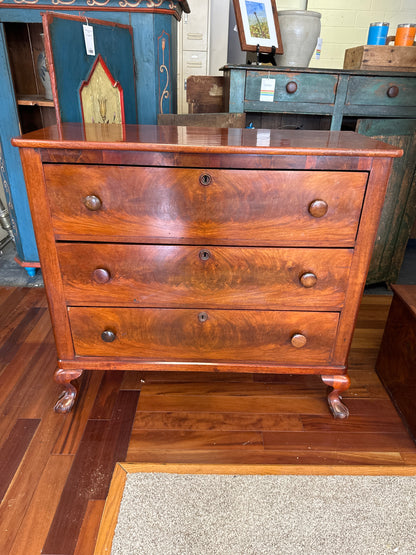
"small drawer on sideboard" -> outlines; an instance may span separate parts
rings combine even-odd
[[[125,308],[100,308],[70,307],[69,314],[76,356],[100,356],[136,358],[143,360],[153,360],[195,362],[242,362],[246,364],[264,362],[279,364],[296,364],[303,365],[326,364],[330,362],[337,329],[339,313],[295,312],[249,310],[175,309]]]
[[[334,103],[336,90],[338,79],[337,75],[329,74],[304,74],[295,72],[291,73],[286,72],[281,74],[272,72],[270,75],[263,71],[259,72],[251,71],[247,73],[245,96],[245,101],[260,101],[260,93],[263,79],[275,80],[274,98],[274,102],[304,102],[311,103],[330,104]]]
[[[294,309],[337,310],[343,307],[353,251],[348,249],[257,248],[243,247],[103,244],[97,243],[58,243],[57,248],[67,305],[100,305],[156,307],[189,307],[200,306],[226,308]]]
[[[414,106],[416,97],[416,79],[373,76],[369,77],[361,76],[351,76],[349,80],[345,105],[390,106]]]
[[[58,240],[89,240],[145,243],[194,244],[218,244],[264,246],[331,246],[349,247],[354,245],[367,179],[366,172],[188,169],[150,167],[66,165],[45,164],[44,168],[54,230]]]

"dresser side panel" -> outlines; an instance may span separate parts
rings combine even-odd
[[[334,352],[334,364],[345,364],[350,347],[358,311],[363,293],[379,222],[392,162],[392,158],[373,159],[373,166],[370,174],[360,220],[350,274],[348,287],[345,300],[345,305],[340,318],[336,344]]]
[[[38,152],[34,149],[22,148],[20,152],[29,200],[32,216],[34,223],[35,233],[45,285],[58,354],[58,358],[73,358],[74,352],[60,270],[51,220],[51,215],[46,193],[42,163]]]

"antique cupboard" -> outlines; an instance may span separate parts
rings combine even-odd
[[[134,103],[133,115],[125,120],[129,123],[155,124],[159,113],[176,112],[176,26],[183,10],[190,11],[186,0],[35,0],[27,3],[16,0],[1,0],[0,5],[0,154],[1,178],[8,202],[19,261],[31,271],[39,265],[38,256],[19,155],[9,142],[13,136],[52,124],[60,118],[64,121],[81,121],[78,88],[87,75],[75,74],[83,67],[88,68],[95,57],[87,57],[83,47],[82,23],[91,23],[93,19],[102,21],[114,30],[121,25],[131,28],[130,45],[127,38],[114,38],[111,31],[100,39],[97,25],[95,39],[111,70],[118,77],[128,71],[132,77],[123,81],[131,83],[130,101]],[[54,66],[57,76],[57,89],[52,100],[46,97],[37,69],[38,59],[43,49],[42,34],[48,35],[42,23],[41,13],[52,11],[59,26],[49,48],[51,54],[55,53]],[[73,22],[66,26],[61,25],[66,13],[81,16],[83,20],[75,31]]]
[[[416,72],[401,72],[395,71],[283,68],[229,65],[224,67],[226,111],[235,112],[247,112],[247,122],[252,121],[260,127],[286,125],[301,128],[312,125],[333,130],[350,129],[389,143],[404,150],[404,156],[394,162],[385,202],[376,238],[367,283],[387,282],[394,283],[397,279],[412,226],[416,217]],[[261,82],[265,78],[269,78],[276,83],[272,102],[260,101]]]

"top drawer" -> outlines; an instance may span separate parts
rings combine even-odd
[[[346,101],[346,105],[366,105],[371,106],[375,105],[382,106],[414,106],[416,99],[416,79],[388,77],[379,77],[351,76],[349,80]]]
[[[249,71],[247,75],[246,83],[245,100],[250,101],[260,101],[261,82],[264,77],[275,81],[274,102],[280,102],[285,101],[329,104],[334,102],[337,83],[338,79],[336,75],[330,74],[304,74],[295,72],[289,73],[272,73],[269,75],[264,72]]]
[[[65,165],[47,164],[44,168],[54,230],[58,239],[138,242],[142,243],[242,245],[265,246],[353,246],[355,239],[367,177],[365,172],[211,170],[149,167]]]

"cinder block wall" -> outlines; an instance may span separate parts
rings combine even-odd
[[[321,55],[319,61],[313,56],[309,67],[326,68],[342,68],[345,49],[366,44],[369,24],[373,22],[382,21],[390,22],[389,35],[394,35],[398,24],[403,23],[416,23],[416,0],[308,0],[308,10],[321,12],[321,36],[323,40]],[[277,10],[301,9],[305,2],[301,0],[276,0]]]

